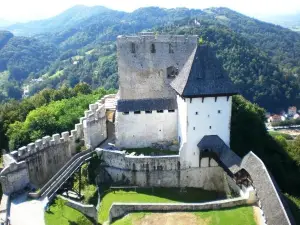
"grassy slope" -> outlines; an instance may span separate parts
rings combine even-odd
[[[61,214],[59,209],[57,205],[56,204],[52,204],[49,211],[45,213],[45,224],[48,225],[65,225],[76,224],[80,221],[82,221],[82,224],[89,225],[89,224],[92,225],[92,224],[84,215],[77,211],[67,206],[64,206],[63,215]],[[84,224],[83,222],[84,220]]]
[[[188,188],[186,193],[182,193],[179,189],[171,188],[155,188],[153,194],[151,189],[138,189],[139,192],[131,191],[121,191],[109,192],[103,197],[99,215],[98,218],[99,222],[102,223],[108,220],[109,210],[113,202],[126,202],[147,203],[164,203],[169,202],[167,203],[178,202],[198,202],[209,201],[214,200],[218,198],[226,198],[222,194],[211,191],[206,191],[198,189]]]
[[[214,210],[202,212],[198,212],[190,213],[197,217],[198,224],[213,225],[228,225],[232,224],[245,225],[256,225],[254,218],[253,209],[250,205],[246,207],[241,207],[224,210]],[[130,225],[143,224],[142,221],[146,218],[144,217],[152,213],[133,213],[113,223],[113,225]],[[182,221],[178,221],[178,224],[184,224],[184,220],[183,223],[179,223]]]

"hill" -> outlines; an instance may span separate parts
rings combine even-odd
[[[52,43],[59,49],[60,53],[50,64],[43,69],[33,73],[25,80],[25,84],[32,84],[31,79],[42,78],[42,82],[32,85],[31,92],[33,94],[46,87],[57,87],[66,84],[72,87],[78,82],[83,81],[91,84],[94,88],[103,85],[109,88],[117,86],[116,48],[114,43],[118,34],[133,34],[143,30],[158,31],[163,33],[196,34],[213,47],[223,61],[225,68],[229,73],[231,78],[240,89],[242,94],[248,99],[257,103],[271,111],[276,111],[291,105],[300,106],[298,93],[300,82],[298,78],[300,71],[300,35],[288,29],[251,18],[226,8],[212,8],[201,10],[181,8],[171,9],[166,9],[155,7],[142,8],[130,13],[117,11],[104,8],[77,6],[53,18],[42,21],[30,22],[31,26],[38,28],[43,24],[48,28],[52,24],[57,24],[48,29],[49,33],[41,33],[34,36],[38,40],[44,43]],[[27,24],[19,25],[24,32],[30,33]],[[40,28],[34,32],[44,32]],[[67,24],[64,28],[58,24]]]
[[[82,5],[77,5],[69,9],[54,17],[48,19],[28,22],[26,23],[19,23],[8,26],[6,29],[12,32],[16,35],[25,36],[31,36],[35,34],[41,33],[52,32],[57,32],[77,25],[79,22],[89,18],[94,15],[109,11],[113,11],[109,9],[101,6],[90,7]]]
[[[18,99],[21,95],[20,84],[27,78],[30,73],[35,73],[39,71],[52,62],[58,55],[58,51],[53,44],[41,41],[34,38],[24,37],[16,37],[11,33],[7,31],[0,31],[0,102],[4,99],[10,97]]]

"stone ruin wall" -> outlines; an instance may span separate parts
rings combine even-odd
[[[198,36],[168,35],[155,35],[153,34],[147,35],[140,34],[136,36],[120,36],[117,38],[118,58],[119,84],[120,99],[171,98],[175,98],[176,94],[169,84],[174,80],[167,76],[167,68],[172,67],[177,68],[179,73],[180,71],[197,45],[198,41]],[[151,53],[151,47],[152,43],[155,47],[155,52]],[[134,45],[134,52],[132,52],[132,45]]]
[[[148,187],[152,186],[157,187],[189,187],[202,188],[208,190],[214,190],[222,192],[227,192],[227,190],[238,189],[234,182],[228,183],[223,169],[211,158],[210,163],[208,158],[202,158],[201,163],[201,167],[197,168],[192,168],[180,169],[180,159],[179,155],[161,156],[135,156],[126,154],[125,151],[116,151],[97,149],[98,154],[100,155],[105,162],[106,167],[104,167],[114,182],[119,183],[141,186],[142,187]],[[229,185],[233,185],[234,187],[228,186]]]
[[[22,189],[30,183],[39,188],[45,184],[73,155],[77,153],[77,149],[83,144],[88,148],[94,148],[107,138],[105,108],[104,104],[106,98],[113,97],[116,95],[107,95],[95,103],[89,106],[89,110],[85,111],[85,116],[80,119],[80,123],[75,125],[75,129],[70,132],[64,132],[61,134],[55,134],[52,136],[47,136],[34,142],[22,147],[17,150],[3,156],[4,160],[4,168],[0,175],[0,178],[4,193],[9,194]]]

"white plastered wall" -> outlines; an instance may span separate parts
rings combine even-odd
[[[205,135],[218,135],[229,147],[230,141],[230,125],[231,117],[232,97],[223,96],[216,99],[213,97],[205,97],[202,102],[202,98],[195,98],[191,99],[186,97],[185,102],[187,106],[187,142],[185,147],[180,154],[181,158],[181,163],[183,167],[199,167],[199,148],[196,146]],[[180,105],[180,100],[177,105]]]
[[[116,146],[122,148],[137,148],[148,147],[155,143],[163,141],[170,141],[177,140],[177,110],[174,112],[170,112],[165,109],[163,113],[159,113],[153,110],[151,114],[144,113],[146,112],[141,110],[140,114],[134,114],[134,112],[129,112],[129,114],[125,115],[121,112],[116,112]]]

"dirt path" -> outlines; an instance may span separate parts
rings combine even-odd
[[[262,216],[261,215],[261,211],[259,207],[257,206],[253,206],[253,213],[254,219],[257,225],[264,225]]]
[[[191,213],[187,213],[181,212],[183,213],[153,213],[145,216],[145,217],[138,219],[137,219],[132,223],[135,225],[175,225],[173,224],[180,225],[207,225],[210,223],[209,219],[202,219]]]

